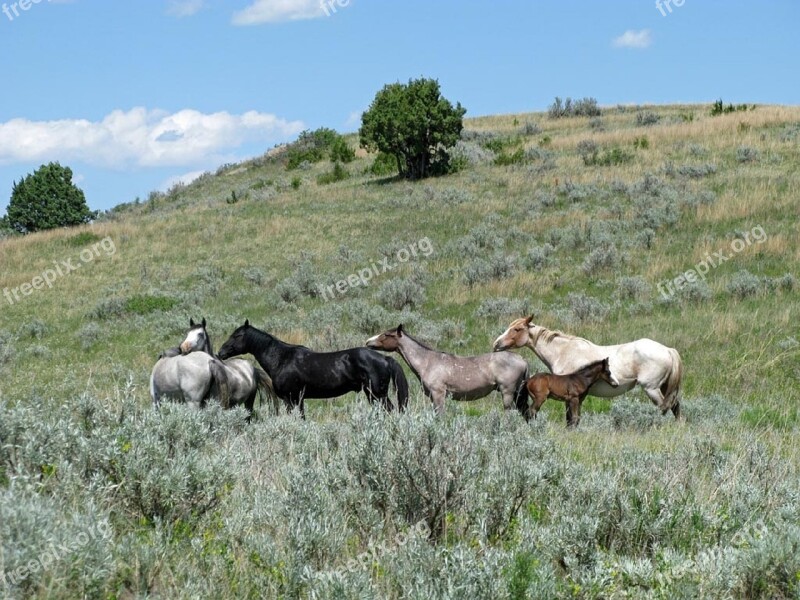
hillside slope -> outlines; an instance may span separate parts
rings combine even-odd
[[[0,242],[3,288],[16,289],[63,261],[81,262],[95,244],[94,257],[39,291],[0,299],[2,395],[12,401],[61,402],[87,389],[106,396],[131,377],[145,403],[147,375],[159,350],[178,342],[190,317],[206,316],[217,344],[246,318],[291,341],[323,349],[360,344],[368,336],[403,321],[409,330],[438,347],[460,353],[483,353],[512,318],[532,312],[540,323],[607,344],[646,336],[680,349],[686,364],[685,396],[718,394],[792,422],[796,416],[798,335],[797,289],[800,140],[800,109],[764,106],[715,118],[704,105],[607,109],[601,118],[548,120],[542,113],[468,119],[460,154],[471,164],[455,175],[414,183],[365,174],[374,157],[362,155],[346,167],[352,177],[330,185],[317,184],[317,176],[332,167],[324,162],[287,172],[280,150],[239,165],[227,165],[191,184],[118,210],[85,231],[62,230]],[[673,280],[719,252],[730,258],[703,274],[704,280],[679,290]],[[398,268],[372,275],[368,285],[344,285],[333,294],[334,284],[385,259]],[[429,240],[430,252],[410,255],[421,240]],[[495,165],[498,154],[511,165]]]

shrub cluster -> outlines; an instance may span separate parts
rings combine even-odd
[[[740,444],[729,444],[738,411],[722,398],[699,398],[687,404],[693,430],[658,432],[670,426],[649,403],[615,400],[608,414],[595,414],[585,425],[593,433],[591,445],[548,425],[546,410],[531,428],[517,414],[494,410],[484,415],[435,415],[422,397],[415,397],[407,415],[389,414],[359,402],[334,410],[335,418],[322,422],[286,416],[246,423],[244,410],[222,411],[217,405],[200,412],[173,405],[144,410],[126,392],[116,409],[85,395],[55,410],[0,405],[0,548],[4,562],[3,595],[12,598],[144,596],[155,590],[171,597],[227,597],[233,590],[245,597],[530,597],[571,598],[579,588],[593,597],[637,596],[644,590],[657,591],[659,597],[794,597],[798,594],[800,493],[795,465],[765,443],[762,434],[735,431]],[[646,444],[614,445],[615,431],[646,437]],[[669,447],[668,453],[652,452],[651,445]]]
[[[600,116],[601,112],[596,99],[591,97],[587,97],[573,101],[569,96],[563,102],[560,97],[556,97],[554,101],[548,109],[548,118],[553,119],[581,116],[592,117]]]
[[[297,169],[304,163],[315,163],[328,159],[332,162],[348,163],[355,159],[355,151],[350,147],[345,138],[334,130],[325,127],[312,131],[306,130],[300,134],[297,140],[288,146],[285,153],[287,170]]]

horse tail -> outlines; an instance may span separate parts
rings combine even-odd
[[[279,399],[274,390],[273,384],[272,380],[266,372],[258,367],[254,367],[254,373],[257,389],[259,396],[259,400],[263,407],[265,400],[267,400],[271,409],[271,414],[275,415],[279,415]]]
[[[209,362],[212,384],[211,391],[212,395],[216,395],[218,398],[222,407],[226,409],[230,408],[230,392],[227,372],[224,364],[220,359],[213,358]]]
[[[527,381],[530,375],[529,370],[529,366],[526,365],[524,372],[520,376],[516,384],[515,403],[517,409],[523,417],[527,420],[529,419],[528,411],[529,405],[529,396],[527,388]]]
[[[680,418],[680,392],[683,370],[682,360],[677,350],[669,347],[669,353],[672,359],[672,365],[671,370],[665,383],[664,396],[664,406],[671,409],[676,418]]]
[[[390,377],[395,387],[397,398],[397,405],[400,412],[405,411],[408,403],[409,393],[408,383],[402,368],[394,359],[387,357],[387,361],[390,367]]]
[[[154,408],[158,409],[160,405],[160,394],[158,391],[155,381],[156,372],[155,366],[151,374],[149,385],[149,389]]]

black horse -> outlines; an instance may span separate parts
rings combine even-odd
[[[380,401],[387,410],[393,408],[389,396],[389,385],[394,384],[397,395],[397,406],[401,412],[406,409],[408,398],[408,384],[402,369],[396,361],[377,352],[363,347],[325,353],[315,352],[303,346],[288,344],[263,331],[251,326],[248,320],[232,334],[219,350],[218,356],[223,359],[247,353],[251,354],[272,379],[274,392],[282,399],[289,409],[298,406],[304,419],[304,398],[333,398],[349,392],[363,391],[371,402]]]

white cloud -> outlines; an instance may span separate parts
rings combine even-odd
[[[644,29],[642,30],[627,30],[620,36],[613,40],[613,45],[616,47],[627,48],[648,48],[652,43],[652,37],[650,29]]]
[[[295,135],[304,129],[303,122],[289,122],[274,115],[252,111],[239,115],[222,112],[207,114],[188,108],[175,113],[138,107],[127,111],[115,110],[100,121],[69,119],[53,121],[32,121],[25,119],[14,119],[0,124],[0,164],[54,160],[75,160],[96,166],[119,168],[162,166],[193,166],[204,165],[229,155],[231,151],[246,143],[257,143],[266,147]]]
[[[177,184],[188,185],[206,172],[202,170],[195,170],[179,175],[171,177],[158,186],[159,191],[163,191],[165,192]]]
[[[254,0],[250,6],[234,13],[232,22],[236,25],[248,25],[318,18],[326,15],[324,0]],[[334,0],[334,6],[346,6],[350,0]]]
[[[191,16],[197,13],[204,8],[206,3],[205,0],[169,0],[167,10],[167,14],[180,18]]]

